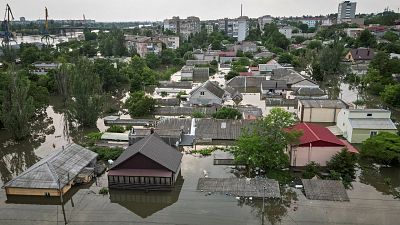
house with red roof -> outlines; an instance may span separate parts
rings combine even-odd
[[[358,153],[357,149],[356,149],[350,144],[346,140],[342,140],[338,138],[329,130],[325,127],[319,125],[308,123],[300,123],[296,125],[290,130],[300,131],[304,134],[299,138],[298,144],[290,146],[288,152],[290,159],[290,166],[300,167],[305,166],[313,161],[320,164],[322,166],[326,166],[326,162],[330,160],[332,156],[338,153],[344,148],[353,153]]]

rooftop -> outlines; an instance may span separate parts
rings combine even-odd
[[[349,121],[353,129],[372,129],[391,130],[397,130],[397,128],[390,118],[349,118]]]
[[[303,145],[312,143],[317,142],[324,142],[329,143],[333,145],[340,146],[344,146],[344,143],[339,140],[336,136],[325,127],[319,125],[308,123],[299,123],[292,128],[292,130],[301,131],[303,132],[303,134],[299,139],[299,145]]]
[[[344,187],[342,182],[337,180],[329,180],[309,179],[302,179],[302,181],[307,199],[313,200],[317,200],[340,201],[349,201],[349,198],[346,191],[345,187]]]
[[[29,188],[59,189],[59,181],[61,187],[63,187],[75,178],[79,173],[83,169],[93,160],[97,157],[97,154],[77,144],[68,144],[65,148],[53,153],[39,161],[15,178],[4,185],[6,187]]]
[[[300,103],[304,106],[302,107],[313,108],[348,108],[348,105],[344,102],[341,100],[337,100],[319,99],[300,99],[299,102]]]
[[[115,162],[111,166],[110,170],[116,169],[119,165],[138,153],[140,153],[158,163],[171,171],[176,172],[179,168],[181,163],[182,155],[180,152],[164,142],[156,133],[153,133],[135,143],[127,148]]]

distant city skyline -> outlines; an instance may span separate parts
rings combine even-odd
[[[160,21],[173,16],[178,16],[185,18],[188,16],[196,16],[203,20],[215,19],[228,17],[235,18],[240,16],[240,4],[243,4],[243,15],[253,18],[259,17],[265,15],[270,15],[276,17],[281,16],[296,16],[309,15],[316,16],[337,13],[338,4],[343,1],[333,0],[232,0],[227,1],[217,0],[203,0],[199,1],[181,0],[114,0],[112,1],[102,0],[37,0],[33,1],[20,0],[4,1],[0,4],[1,9],[5,8],[5,4],[9,3],[13,11],[16,21],[21,17],[31,20],[43,19],[45,5],[49,10],[49,19],[83,19],[83,15],[88,19],[93,19],[100,22],[142,21]],[[400,0],[387,0],[383,3],[377,0],[364,0],[362,1],[357,1],[357,14],[362,13],[374,13],[381,12],[387,7],[397,12],[400,7]]]

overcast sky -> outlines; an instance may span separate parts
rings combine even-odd
[[[282,16],[321,15],[337,12],[339,0],[194,0],[196,1],[188,0],[7,0],[0,0],[1,6],[4,10],[6,3],[9,3],[16,19],[23,16],[28,20],[44,19],[44,7],[47,6],[50,19],[82,19],[84,13],[87,19],[94,19],[97,21],[149,21],[162,20],[176,15],[181,17],[194,16],[198,16],[202,20],[228,17],[232,18],[240,16],[240,4],[243,3],[243,14],[250,17],[258,17],[263,15]],[[359,0],[357,3],[357,13],[361,13],[382,12],[387,5],[391,9],[397,12],[400,5],[400,0]]]

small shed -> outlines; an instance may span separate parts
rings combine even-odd
[[[153,133],[135,143],[126,149],[111,167],[108,173],[108,184],[110,188],[152,190],[171,190],[175,183],[180,172],[182,156],[184,156],[179,151],[164,142],[158,134]]]
[[[87,167],[95,167],[97,154],[83,147],[76,144],[70,144],[44,158],[10,181],[5,184],[4,186],[7,196],[11,195],[40,196],[57,196],[64,195],[70,189],[74,182],[74,179]]]

